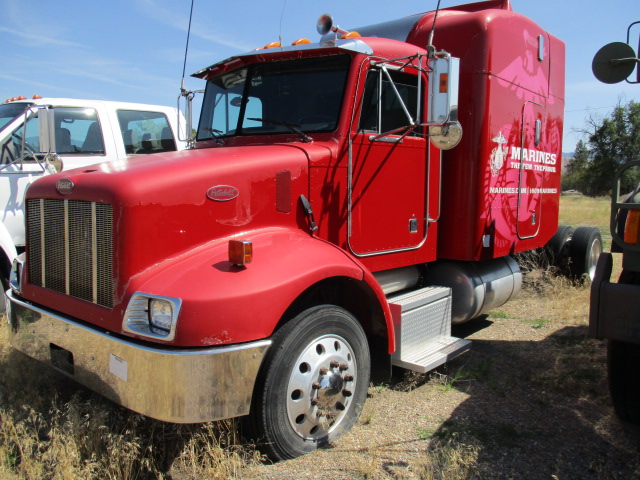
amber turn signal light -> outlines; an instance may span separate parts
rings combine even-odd
[[[640,210],[630,210],[627,215],[625,226],[624,235],[624,242],[627,244],[635,245],[639,243],[640,237]]]
[[[245,265],[251,263],[252,259],[252,242],[247,240],[230,240],[228,250],[229,260],[231,264],[238,265]]]

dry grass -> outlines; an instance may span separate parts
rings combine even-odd
[[[237,422],[232,421],[195,425],[172,425],[146,418],[119,407],[84,389],[44,366],[7,347],[7,327],[4,319],[0,328],[0,479],[56,480],[89,479],[127,480],[172,478],[176,479],[224,479],[243,478],[243,471],[260,461],[260,456],[252,446],[245,446],[239,438]]]
[[[332,447],[295,460],[274,465],[263,464],[254,447],[242,444],[235,421],[189,426],[177,426],[154,421],[124,410],[7,347],[5,321],[0,328],[0,478],[9,480],[36,479],[164,479],[168,480],[248,478],[257,479],[299,479],[306,478],[383,479],[555,478],[629,478],[640,474],[639,441],[622,428],[611,413],[606,386],[604,344],[586,337],[589,286],[551,275],[548,268],[533,261],[521,296],[484,318],[458,327],[454,334],[474,340],[472,351],[427,375],[407,374],[394,384],[373,386],[360,421],[352,433]],[[600,226],[607,244],[609,200],[564,196],[561,201],[561,224]]]

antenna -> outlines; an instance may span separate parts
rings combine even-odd
[[[438,0],[432,26],[429,36],[428,40],[427,51],[428,51],[430,56],[432,56],[435,51],[435,47],[433,45],[433,39],[435,31],[436,22],[440,6],[440,0]]]
[[[183,96],[186,102],[185,105],[185,114],[184,114],[186,122],[185,129],[185,136],[184,140],[186,141],[189,148],[193,145],[192,128],[192,102],[195,92],[186,90],[185,87],[185,82],[186,64],[188,52],[191,27],[194,3],[195,0],[191,0],[191,4],[188,28],[183,67],[180,91],[180,95],[178,97],[178,138],[182,141],[180,126],[180,100]]]
[[[185,51],[183,66],[181,85],[181,90],[184,95],[184,83],[186,68],[186,64],[189,45],[190,33],[192,20],[193,8],[195,0],[192,0],[191,3],[189,20],[187,36]]]
[[[279,29],[279,40],[281,46],[282,44],[282,23],[286,6],[287,0],[284,0],[283,6],[281,14]]]

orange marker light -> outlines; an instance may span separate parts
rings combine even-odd
[[[444,74],[440,74],[439,89],[439,93],[447,93],[448,89],[448,74],[446,73],[442,73]]]
[[[640,210],[630,210],[627,215],[624,232],[624,242],[628,244],[634,245],[639,243],[640,237]]]
[[[277,41],[276,41],[268,44],[263,47],[265,49],[276,48],[281,47],[281,43]]]
[[[310,44],[311,42],[309,39],[305,38],[300,38],[291,43],[294,45]]]
[[[247,240],[230,240],[229,243],[228,254],[230,263],[237,265],[245,265],[251,263],[252,259],[252,242]]]
[[[348,39],[357,38],[361,38],[361,35],[356,31],[350,31],[352,32],[348,32],[342,35],[341,39]]]

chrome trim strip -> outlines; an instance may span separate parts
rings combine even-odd
[[[42,287],[46,288],[46,268],[45,237],[44,220],[45,216],[44,207],[44,199],[39,199],[40,226],[41,224],[40,232],[40,239],[41,271]]]
[[[68,201],[66,198],[63,202],[64,206],[64,217],[63,215],[64,223],[64,265],[65,287],[65,291],[66,295],[70,295],[70,271],[69,248],[69,209]],[[44,228],[44,221],[42,224]]]
[[[91,246],[92,268],[92,302],[97,305],[98,302],[98,262],[97,227],[96,202],[91,202]]]
[[[248,415],[254,386],[261,363],[272,341],[267,339],[239,345],[201,348],[171,348],[119,338],[80,324],[71,318],[45,310],[16,297],[11,291],[6,295],[10,304],[9,339],[12,346],[33,358],[53,366],[60,372],[113,401],[131,410],[159,420],[176,423],[196,423]],[[60,351],[73,362],[61,366]]]

